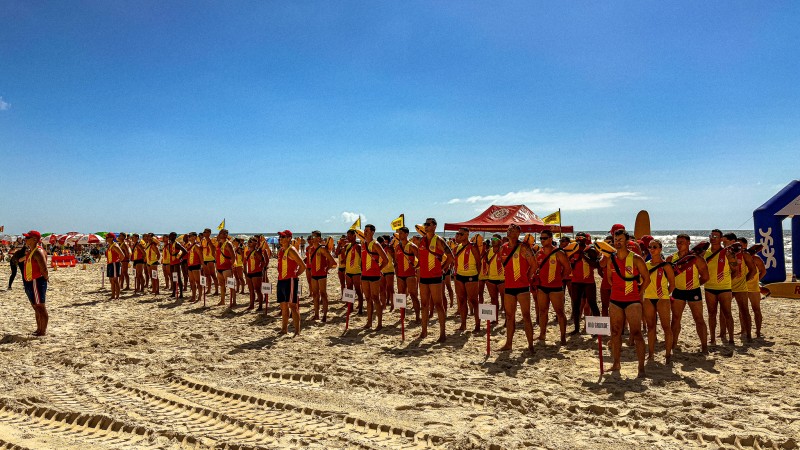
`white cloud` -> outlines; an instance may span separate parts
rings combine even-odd
[[[341,218],[342,222],[351,224],[355,222],[360,216],[362,220],[362,224],[366,224],[366,219],[364,215],[356,212],[345,211],[341,213]]]
[[[0,98],[0,110],[6,110],[10,109],[11,105],[12,104],[5,102],[1,96]]]
[[[455,204],[462,203],[486,205],[491,204],[509,205],[514,204],[524,204],[535,211],[546,213],[559,209],[575,211],[599,209],[612,207],[622,201],[629,200],[645,200],[645,197],[636,192],[604,192],[582,193],[558,192],[548,190],[534,189],[525,191],[510,192],[505,194],[483,195],[473,196],[462,199],[456,198],[449,200],[447,204]]]

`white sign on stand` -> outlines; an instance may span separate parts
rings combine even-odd
[[[235,289],[236,286],[234,277],[228,277],[226,283],[227,288],[234,289]]]
[[[173,272],[172,277],[173,282],[178,282],[178,273],[174,273]]]
[[[154,279],[158,279],[158,273],[157,269],[153,269],[152,271],[151,278]]]
[[[399,309],[400,308],[406,308],[407,306],[407,295],[405,294],[394,294],[393,301],[394,307]]]
[[[598,352],[600,371],[600,375],[602,376],[604,372],[602,336],[611,336],[610,317],[592,316],[586,316],[585,319],[586,333],[592,335],[597,335],[598,343]]]
[[[346,303],[350,303],[350,304],[354,303],[356,294],[354,290],[352,289],[345,289],[341,292],[343,292],[343,301]]]
[[[271,294],[272,292],[272,287],[271,283],[263,283],[261,286],[261,293],[264,294]]]
[[[492,304],[478,304],[479,319],[482,321],[496,321],[496,315],[497,313],[496,306]]]
[[[206,277],[201,275],[200,280],[200,284],[203,288],[204,287],[207,285]]]
[[[586,333],[592,335],[598,335],[611,336],[610,317],[592,316],[585,316],[585,323]]]

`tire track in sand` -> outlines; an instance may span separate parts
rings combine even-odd
[[[208,444],[228,448],[240,448],[261,449],[269,447],[292,445],[305,445],[315,444],[313,440],[301,439],[285,439],[278,433],[257,423],[247,422],[207,408],[203,405],[173,396],[164,396],[146,389],[129,386],[103,376],[97,386],[97,397],[127,411],[132,415],[143,420],[164,424],[172,428],[180,429],[195,436],[200,436]]]
[[[0,439],[0,450],[32,450],[30,448],[11,443],[2,439]]]
[[[184,434],[127,424],[103,415],[59,411],[48,407],[32,406],[25,408],[0,403],[0,422],[25,432],[35,437],[47,437],[65,440],[83,448],[104,449],[115,449],[124,448],[137,449],[142,448],[165,449],[165,442],[155,442],[157,438],[162,437],[174,442],[173,448],[203,448],[195,438]]]
[[[617,407],[591,404],[572,398],[562,398],[535,387],[527,394],[516,396],[511,396],[405,380],[401,384],[376,382],[362,377],[358,371],[339,370],[348,374],[347,379],[348,384],[361,385],[369,391],[403,395],[419,399],[434,397],[441,401],[462,406],[466,405],[488,409],[512,409],[524,414],[545,414],[555,419],[561,418],[566,423],[580,423],[597,428],[601,431],[610,431],[632,438],[643,438],[647,436],[669,438],[680,446],[716,445],[722,447],[729,446],[737,448],[782,448],[784,443],[774,441],[768,437],[749,434],[743,435],[732,433],[725,436],[694,429],[681,429],[686,423],[668,424],[665,416],[651,411],[631,411],[622,415]],[[665,422],[666,427],[657,427],[646,419],[657,415]],[[398,410],[413,409],[416,405],[397,407]]]
[[[285,418],[276,421],[282,426],[290,425],[298,427],[302,430],[313,430],[315,434],[333,438],[368,448],[424,448],[440,446],[445,442],[441,437],[380,423],[369,422],[340,412],[323,411],[311,408],[303,408],[282,402],[269,399],[262,394],[239,393],[210,386],[201,382],[182,377],[172,376],[168,388],[169,392],[181,397],[188,398],[194,402],[211,405],[215,408],[235,416],[243,416],[253,420],[264,420],[267,414]]]

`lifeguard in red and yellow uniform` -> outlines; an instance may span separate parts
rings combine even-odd
[[[428,218],[424,223],[424,234],[417,248],[413,250],[416,258],[419,262],[419,287],[421,299],[422,323],[421,339],[427,337],[427,329],[431,304],[436,309],[440,330],[438,342],[446,341],[445,326],[445,313],[443,299],[443,268],[449,268],[453,263],[453,257],[450,248],[435,234],[437,223],[434,218]]]
[[[503,266],[505,291],[504,292],[504,308],[507,319],[506,324],[507,338],[505,344],[498,350],[503,351],[511,350],[515,328],[515,318],[518,302],[522,313],[524,329],[528,343],[528,350],[533,353],[533,327],[531,319],[530,290],[530,283],[538,265],[529,247],[522,244],[519,238],[521,229],[518,224],[509,224],[507,231],[508,242],[501,247],[498,256]]]
[[[616,252],[609,257],[605,263],[604,271],[611,284],[611,293],[609,311],[611,327],[611,351],[613,360],[612,371],[620,371],[621,335],[624,323],[627,320],[632,338],[635,344],[638,361],[639,376],[643,377],[645,373],[644,365],[645,349],[641,328],[642,313],[641,294],[647,287],[650,280],[648,270],[642,257],[629,250],[627,244],[630,239],[627,231],[621,229],[614,232],[614,245]]]

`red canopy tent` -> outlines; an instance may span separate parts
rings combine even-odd
[[[523,233],[539,233],[544,230],[549,230],[554,232],[573,233],[573,226],[568,225],[564,226],[545,224],[536,214],[524,205],[512,205],[508,206],[492,205],[478,216],[466,222],[454,223],[446,223],[443,229],[451,231],[456,230],[462,227],[466,227],[473,231],[505,232],[510,224],[515,223],[519,225]]]

